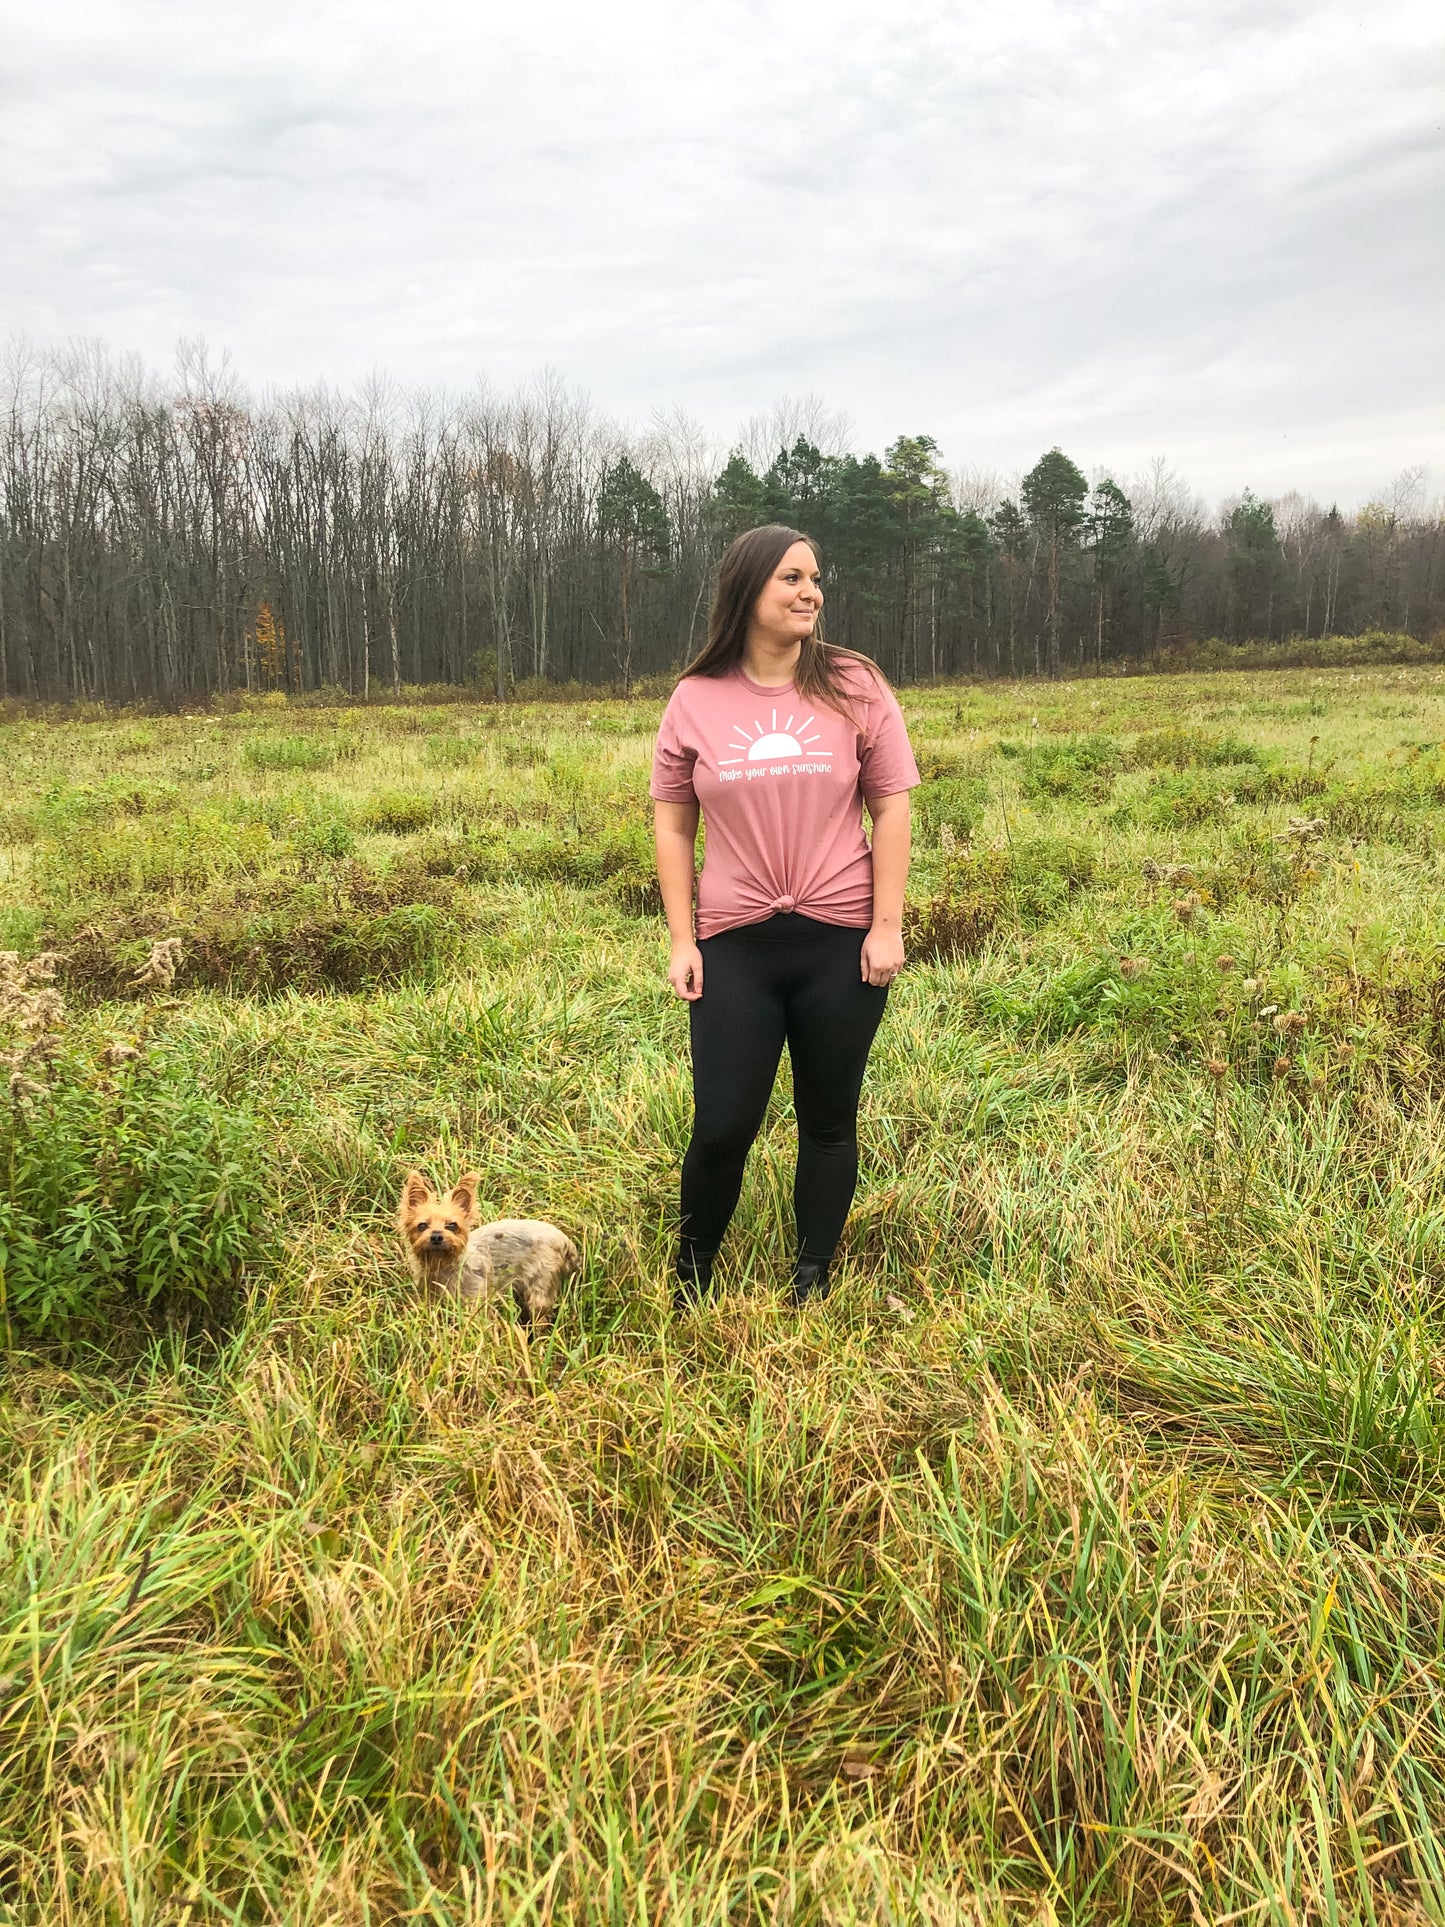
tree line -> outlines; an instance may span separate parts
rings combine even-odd
[[[513,394],[408,392],[376,380],[351,396],[320,389],[254,398],[203,348],[184,349],[169,383],[94,346],[50,353],[12,346],[0,400],[0,694],[49,700],[190,701],[237,689],[371,693],[427,683],[474,684],[505,698],[521,683],[632,683],[674,670],[700,646],[713,567],[734,534],[765,520],[804,528],[823,550],[829,637],[873,656],[893,679],[1083,673],[1198,637],[1250,640],[1397,630],[1425,637],[1442,625],[1442,511],[1423,500],[1423,471],[1406,471],[1382,499],[1348,514],[1293,494],[1271,502],[1246,491],[1214,512],[1160,461],[1141,477],[1087,476],[1057,447],[1016,480],[947,469],[931,436],[901,436],[880,455],[851,453],[843,423],[816,402],[790,403],[750,423],[726,452],[683,416],[658,417],[645,433],[627,433],[550,375]]]

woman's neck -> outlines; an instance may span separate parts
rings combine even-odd
[[[740,666],[746,677],[762,686],[785,686],[793,680],[802,650],[801,641],[777,642],[751,631],[746,640]]]

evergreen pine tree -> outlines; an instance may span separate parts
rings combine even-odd
[[[1132,506],[1127,495],[1112,478],[1105,478],[1096,485],[1090,500],[1086,525],[1086,539],[1091,558],[1095,607],[1095,645],[1096,667],[1102,668],[1106,621],[1106,605],[1110,592],[1132,553],[1135,541]]]
[[[1074,463],[1056,447],[1043,456],[1022,482],[1021,494],[1024,507],[1048,554],[1048,675],[1056,679],[1060,672],[1060,626],[1064,576],[1069,560],[1077,554],[1077,538],[1084,519],[1084,505],[1088,490],[1087,480]]]
[[[604,543],[613,549],[618,569],[621,631],[619,659],[626,694],[631,694],[633,642],[631,616],[631,586],[634,572],[642,567],[648,573],[666,572],[669,547],[669,527],[665,509],[657,490],[624,454],[604,475],[598,499],[598,527]]]

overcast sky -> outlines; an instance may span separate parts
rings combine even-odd
[[[48,343],[86,334],[167,365],[181,335],[228,348],[252,385],[351,381],[378,367],[422,383],[513,382],[549,364],[625,420],[680,406],[721,436],[783,395],[815,392],[853,417],[860,452],[905,433],[932,432],[950,464],[1018,469],[1056,441],[1084,467],[1132,472],[1160,452],[1205,492],[1301,490],[1352,505],[1409,463],[1430,463],[1432,493],[1445,486],[1442,68],[1439,0],[1102,0],[709,0],[516,0],[254,4],[254,0],[52,0],[10,15],[0,133],[0,325]]]

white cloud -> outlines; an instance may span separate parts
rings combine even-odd
[[[1440,36],[1425,0],[1382,0],[1366,18],[1343,4],[1220,5],[1217,0],[1017,0],[1014,5],[728,0],[704,10],[649,0],[395,7],[134,1],[123,10],[58,0],[13,29],[0,143],[8,212],[0,253],[6,321],[46,340],[88,333],[164,361],[178,336],[204,333],[257,382],[348,381],[380,365],[413,382],[512,381],[550,362],[612,409],[642,420],[657,406],[685,406],[723,434],[782,392],[817,391],[854,415],[864,445],[927,429],[955,462],[1017,468],[1057,439],[1083,464],[1131,470],[1161,449],[1206,490],[1301,488],[1352,502],[1407,461],[1442,461],[1445,423],[1438,369],[1440,144],[1431,62]]]

